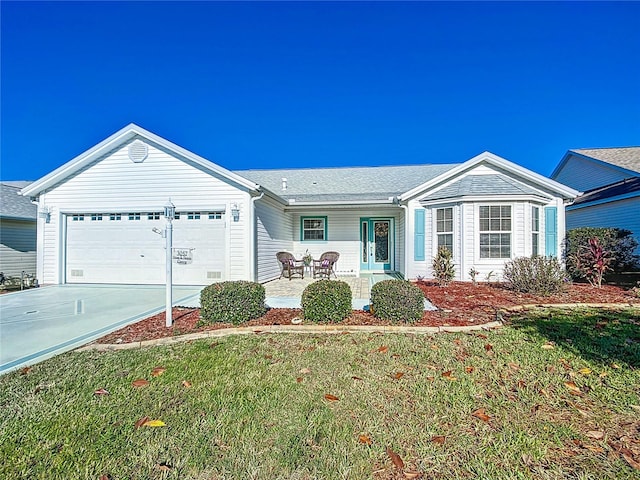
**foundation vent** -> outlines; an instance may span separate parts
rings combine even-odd
[[[71,272],[71,276],[74,277],[83,277],[83,270],[77,269],[72,269]]]

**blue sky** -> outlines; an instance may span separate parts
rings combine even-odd
[[[378,165],[461,162],[487,150],[547,176],[569,148],[640,145],[640,2],[531,3],[338,2],[230,3],[200,2],[1,2],[1,179],[38,179],[131,122],[229,169]]]

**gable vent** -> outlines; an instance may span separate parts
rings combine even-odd
[[[135,163],[141,163],[147,158],[148,154],[148,146],[143,142],[139,140],[136,140],[130,144],[128,148],[128,155],[130,159]]]

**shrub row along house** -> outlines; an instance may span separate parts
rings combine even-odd
[[[458,164],[339,168],[229,171],[138,126],[131,124],[21,191],[38,203],[38,278],[44,284],[87,283],[163,284],[165,255],[164,242],[153,230],[165,227],[162,209],[170,197],[178,212],[173,224],[174,246],[191,252],[187,261],[175,266],[173,276],[175,284],[203,285],[223,280],[254,280],[262,283],[280,276],[275,254],[283,250],[293,252],[299,259],[307,251],[316,259],[323,251],[339,251],[338,275],[359,275],[369,272],[398,272],[406,278],[431,277],[431,260],[440,245],[452,249],[458,279],[467,280],[471,266],[482,274],[500,271],[505,261],[522,255],[559,255],[565,229],[565,204],[579,195],[576,190],[487,152]]]

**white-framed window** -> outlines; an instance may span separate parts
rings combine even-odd
[[[301,241],[323,241],[327,240],[327,217],[301,217]]]
[[[218,220],[222,219],[223,213],[222,211],[218,211],[214,212],[208,212],[208,219],[211,220]]]
[[[128,219],[131,221],[137,221],[141,219],[141,213],[139,212],[135,213],[129,213],[128,215]]]
[[[110,221],[120,221],[121,219],[121,214],[119,213],[112,213],[108,215],[110,216],[109,217]]]
[[[187,220],[196,220],[200,219],[200,212],[187,212]]]
[[[160,212],[148,212],[147,216],[148,220],[160,220],[160,219],[163,214]]]
[[[480,259],[507,258],[511,258],[511,230],[512,226],[511,209],[511,205],[481,205],[479,208],[479,225]]]
[[[531,213],[532,217],[532,222],[531,226],[532,230],[532,255],[535,256],[539,254],[539,245],[540,215],[540,211],[539,207],[532,206]]]
[[[102,213],[92,213],[91,216],[91,221],[102,221],[103,219],[103,217]]]
[[[174,218],[175,220],[179,220],[180,218],[181,213],[176,211],[174,214]]]
[[[443,247],[447,248],[453,254],[453,207],[437,208],[436,211],[436,226],[437,246],[438,248]]]
[[[74,214],[72,217],[72,221],[84,221],[84,214]]]

